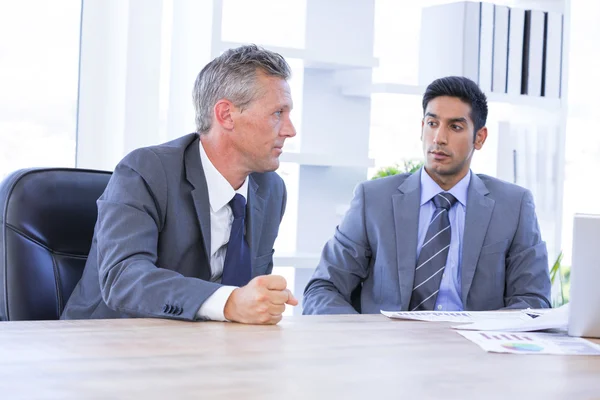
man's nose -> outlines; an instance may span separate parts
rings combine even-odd
[[[434,136],[433,141],[436,145],[441,143],[443,144],[447,143],[448,133],[446,129],[447,128],[441,127],[435,132]]]
[[[282,129],[280,133],[281,136],[290,137],[290,138],[296,136],[297,133],[295,128],[290,118],[288,118]]]

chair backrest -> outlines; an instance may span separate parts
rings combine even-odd
[[[111,176],[110,172],[65,168],[37,168],[15,171],[0,184],[0,320],[50,320],[59,318],[65,304],[82,275],[86,260],[91,246],[97,214],[96,201],[104,191]]]

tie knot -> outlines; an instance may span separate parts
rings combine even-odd
[[[453,195],[447,192],[442,192],[433,197],[433,201],[437,209],[438,208],[442,208],[448,211],[456,202],[457,200]]]
[[[229,203],[230,207],[231,207],[234,218],[234,219],[243,218],[245,217],[246,200],[245,199],[241,194],[237,193],[236,193],[232,200]]]

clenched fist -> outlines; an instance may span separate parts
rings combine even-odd
[[[287,288],[287,282],[282,276],[274,275],[263,275],[253,279],[245,286],[236,289],[232,292],[227,301],[224,308],[224,316],[230,321],[252,324],[276,324],[281,320],[286,304],[294,306],[298,304],[297,300]]]

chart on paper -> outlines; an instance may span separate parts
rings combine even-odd
[[[526,334],[500,333],[495,334],[483,332],[478,332],[480,336],[486,340],[515,340],[523,342],[533,342],[534,340]]]
[[[484,350],[488,352],[519,354],[543,354],[566,355],[600,355],[600,346],[588,341],[584,339],[566,336],[561,334],[545,333],[519,333],[484,331],[458,331],[459,334],[478,345]]]

